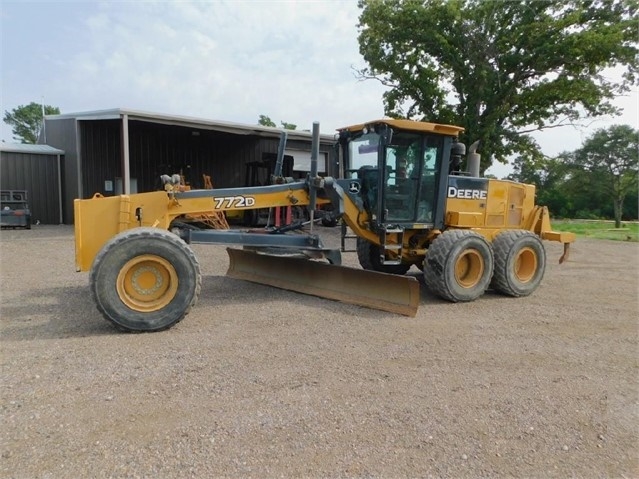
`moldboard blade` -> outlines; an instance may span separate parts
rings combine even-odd
[[[234,278],[348,303],[415,317],[420,299],[420,283],[413,277],[388,274],[341,266],[337,266],[304,259],[256,253],[252,251],[231,248],[227,248],[230,261],[227,276]]]

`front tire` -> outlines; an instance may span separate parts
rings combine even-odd
[[[382,264],[381,259],[381,250],[380,246],[374,244],[362,238],[357,237],[357,254],[359,262],[363,269],[370,270],[392,274],[403,275],[410,269],[411,264],[387,265]]]
[[[483,295],[490,283],[494,266],[492,251],[489,243],[480,235],[474,232],[466,230],[450,230],[444,232],[433,241],[426,254],[424,272],[425,283],[433,293],[451,302],[465,302],[472,301]]]
[[[530,231],[522,230],[509,230],[499,234],[493,242],[493,246],[495,261],[495,269],[492,284],[493,288],[503,294],[514,297],[528,296],[537,289],[544,276],[546,264],[546,258],[545,249],[540,239]]]
[[[201,287],[201,275],[198,261],[190,247],[175,234],[158,228],[137,228],[118,234],[106,243],[95,259],[90,272],[90,288],[97,307],[104,317],[121,329],[128,331],[143,332],[159,331],[170,328],[183,319],[197,301]]]

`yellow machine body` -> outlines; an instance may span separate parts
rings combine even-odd
[[[294,181],[275,176],[273,185],[251,187],[182,191],[178,185],[165,184],[165,191],[105,197],[97,193],[92,199],[76,199],[74,203],[76,271],[90,271],[91,289],[99,311],[119,327],[131,331],[156,331],[168,328],[180,321],[195,303],[201,287],[199,265],[186,241],[242,245],[244,251],[230,251],[229,276],[337,300],[413,316],[419,306],[419,284],[414,276],[403,275],[413,264],[424,271],[425,284],[440,296],[454,302],[476,300],[491,284],[506,295],[525,296],[535,290],[545,270],[545,253],[540,239],[564,243],[564,261],[575,234],[552,231],[548,209],[535,204],[535,186],[510,181],[472,177],[450,169],[460,127],[398,120],[381,120],[339,130],[343,148],[375,127],[380,132],[376,166],[365,166],[357,175],[338,179],[309,175],[305,181]],[[357,240],[357,255],[363,270],[268,254],[242,242],[242,232],[227,230],[234,241],[225,243],[224,234],[215,236],[210,232],[179,231],[185,218],[278,207],[315,207],[329,202]],[[363,185],[366,172],[375,172],[378,176],[371,189],[382,190],[387,179],[377,173],[389,171],[389,158],[399,163],[396,143],[391,143],[392,131],[409,132],[408,139],[421,138],[422,158],[431,144],[438,144],[438,184],[433,190],[432,220],[395,223],[385,207],[384,193],[376,193],[378,201],[367,205]],[[286,245],[281,231],[268,231],[264,236],[275,250],[283,251]],[[310,258],[324,257],[332,263],[330,254],[322,256],[323,248],[298,247]],[[415,166],[415,171],[427,176],[426,166]],[[421,197],[411,204],[417,209]]]
[[[136,227],[155,227],[167,230],[175,219],[187,215],[196,215],[210,213],[223,213],[227,211],[240,211],[263,208],[295,206],[307,206],[310,200],[308,191],[297,184],[289,186],[283,185],[267,186],[252,188],[209,190],[201,190],[205,193],[200,197],[179,200],[173,191],[162,191],[107,197],[96,195],[90,199],[75,199],[74,204],[75,246],[77,271],[89,271],[95,257],[105,243],[117,234]],[[317,198],[317,204],[324,204],[330,202],[324,198]]]
[[[568,243],[575,241],[575,233],[563,232],[552,232],[549,213],[546,207],[535,206],[535,186],[504,180],[488,179],[488,190],[485,198],[448,198],[445,216],[446,227],[470,229],[478,232],[490,240],[505,229],[519,229],[528,230],[537,234],[543,239]]]

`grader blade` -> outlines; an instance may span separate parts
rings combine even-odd
[[[262,254],[246,250],[226,248],[231,262],[226,276],[320,297],[408,316],[415,316],[419,305],[420,293],[419,282],[413,277],[393,275],[340,266],[336,266],[305,259]]]

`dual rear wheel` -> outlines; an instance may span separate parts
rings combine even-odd
[[[466,230],[448,230],[435,239],[428,250],[424,262],[424,278],[426,284],[432,292],[445,299],[454,302],[465,302],[477,299],[490,287],[503,294],[516,297],[529,295],[538,287],[544,275],[546,262],[545,251],[540,239],[530,231],[520,230],[507,230],[497,235],[491,246],[480,234]]]

